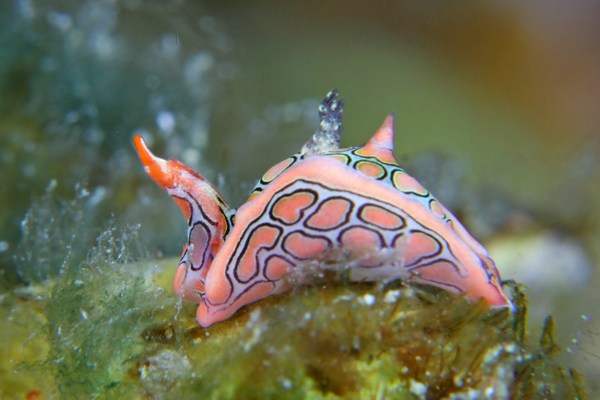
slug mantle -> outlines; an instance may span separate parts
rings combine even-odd
[[[236,211],[229,207],[215,187],[198,173],[176,160],[164,160],[153,155],[140,135],[134,137],[134,145],[148,175],[169,194],[181,209],[188,223],[188,238],[174,280],[174,291],[184,299],[198,304],[197,319],[201,326],[206,327],[228,318],[243,306],[271,295],[284,292],[297,282],[302,270],[319,265],[322,269],[340,265],[347,269],[351,282],[400,280],[435,286],[474,300],[482,299],[493,307],[514,307],[502,289],[499,273],[487,251],[430,192],[398,166],[393,154],[394,140],[394,114],[389,115],[370,140],[363,146],[339,149],[342,127],[343,101],[333,89],[319,105],[320,124],[315,133],[299,152],[273,166],[263,175],[244,204]]]

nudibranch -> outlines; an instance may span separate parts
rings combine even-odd
[[[259,181],[246,202],[236,211],[228,206],[216,188],[191,168],[175,160],[166,161],[153,155],[139,135],[134,138],[135,147],[148,175],[175,200],[188,222],[187,242],[174,281],[175,292],[186,300],[198,303],[197,320],[205,328],[228,318],[243,306],[289,289],[297,280],[290,279],[309,267],[338,265],[346,268],[350,281],[388,281],[396,279],[438,287],[476,300],[481,299],[493,307],[514,307],[503,291],[498,270],[486,250],[436,198],[398,165],[394,157],[394,114],[389,115],[365,146],[339,148],[343,102],[333,89],[319,106],[320,123],[316,132],[299,152],[270,168]]]

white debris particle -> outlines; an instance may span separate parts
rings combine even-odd
[[[57,180],[53,178],[53,180],[52,178],[46,188],[47,193],[48,192],[52,191],[56,188],[58,184]]]
[[[306,312],[304,315],[304,319],[308,321],[309,320],[312,318],[312,314],[310,312]]]
[[[353,300],[353,297],[349,295],[344,295],[337,297],[333,302],[333,304],[336,304],[342,301],[349,301]]]
[[[477,400],[481,399],[481,393],[477,390],[470,388],[467,392],[459,393],[454,393],[450,395],[450,400]]]
[[[368,306],[372,306],[375,304],[376,300],[375,296],[371,294],[366,294],[360,298],[359,301],[364,304]]]
[[[88,197],[90,194],[89,190],[86,188],[81,188],[79,191],[79,196],[83,198]]]
[[[459,388],[463,386],[463,381],[461,376],[457,375],[456,374],[453,378],[453,382],[456,387]]]
[[[484,356],[483,362],[488,365],[492,363],[497,360],[497,359],[502,352],[503,351],[503,347],[502,345],[498,345],[488,350]]]
[[[93,192],[88,201],[89,201],[89,205],[93,207],[101,203],[106,196],[108,192],[108,190],[103,186],[97,186],[99,187],[95,188]],[[89,196],[89,191],[88,194]]]
[[[247,322],[246,327],[249,328],[250,328],[258,322],[260,321],[261,317],[261,313],[260,309],[255,309],[250,315],[249,321]]]
[[[420,398],[424,399],[427,393],[427,386],[424,384],[413,379],[412,380],[411,378],[410,383],[409,391]]]
[[[5,241],[0,241],[0,252],[4,252],[8,250],[9,248],[9,243]]]
[[[284,388],[286,389],[290,389],[292,387],[292,383],[289,379],[285,378],[280,378],[281,383]]]
[[[83,319],[86,320],[88,319],[88,315],[86,311],[82,309],[80,309],[80,312]]]
[[[515,343],[510,343],[504,346],[505,351],[511,354],[513,354],[517,352],[517,347]]]
[[[397,300],[401,295],[401,294],[400,290],[391,290],[387,292],[386,293],[383,300],[384,302],[389,304],[391,303],[395,303]]]
[[[191,366],[189,359],[184,355],[178,352],[171,350],[163,350],[157,354],[144,360],[138,368],[138,372],[143,385],[146,389],[156,393],[165,394],[167,388],[171,389],[179,383],[189,378]]]
[[[253,332],[250,337],[247,341],[243,343],[243,347],[244,351],[248,351],[255,345],[260,342],[263,333],[267,328],[266,324],[261,321],[261,313],[260,309],[255,309],[250,315],[249,321],[248,321],[245,327]]]

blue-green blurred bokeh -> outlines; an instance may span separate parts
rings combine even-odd
[[[130,143],[134,133],[142,133],[158,155],[184,161],[215,182],[234,206],[241,204],[253,184],[268,167],[298,150],[316,127],[318,101],[330,88],[337,87],[346,101],[343,144],[352,145],[366,141],[390,111],[397,115],[396,156],[484,240],[527,231],[559,232],[580,244],[591,261],[587,284],[573,291],[562,319],[567,326],[584,314],[599,319],[600,297],[597,293],[600,225],[600,5],[592,1],[541,3],[493,1],[481,2],[394,1],[260,1],[24,0],[10,0],[0,3],[0,278],[4,289],[36,279],[39,262],[59,264],[66,253],[55,247],[64,243],[77,246],[82,257],[111,217],[116,225],[141,224],[140,237],[152,255],[179,253],[185,232],[184,221],[168,198],[144,175]],[[582,368],[594,371],[598,356],[591,346],[573,350],[584,359]],[[70,201],[81,202],[85,215],[74,217],[59,214]],[[586,327],[588,344],[598,335],[598,323]],[[58,234],[65,237],[48,245]]]

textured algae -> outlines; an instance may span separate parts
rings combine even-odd
[[[142,275],[131,274],[123,261],[127,258],[125,241],[130,232],[122,232],[117,236],[114,228],[109,228],[100,236],[98,245],[84,263],[65,267],[60,278],[53,287],[47,307],[49,341],[51,345],[50,360],[55,364],[57,385],[60,393],[69,397],[85,396],[90,397],[103,394],[123,393],[127,384],[123,380],[127,370],[126,360],[136,355],[139,350],[139,342],[133,333],[140,330],[146,320],[152,318],[156,309],[169,302],[165,292],[147,286]]]
[[[127,357],[138,354],[131,332],[142,331],[144,320],[160,321],[157,311],[177,300],[152,283],[147,264],[142,272],[130,261],[144,255],[136,239],[137,227],[117,227],[110,219],[102,232],[97,227],[97,208],[92,195],[86,189],[76,188],[76,196],[69,201],[55,196],[56,182],[52,181],[45,194],[34,201],[22,224],[23,237],[15,257],[18,275],[29,285],[0,293],[0,334],[6,346],[0,352],[0,397],[9,399],[41,394],[43,398],[95,398],[126,388]]]
[[[45,366],[49,350],[49,345],[45,332],[47,320],[43,310],[43,303],[36,290],[32,290],[28,288],[21,288],[11,293],[0,293],[0,323],[2,327],[0,331],[0,390],[0,398],[4,399],[23,398],[27,393],[41,389],[48,389],[53,387],[53,372]]]
[[[152,263],[119,263],[123,241],[116,229],[105,231],[99,244],[85,262],[66,269],[47,289],[48,295],[35,296],[24,302],[30,305],[17,313],[24,317],[21,324],[12,324],[5,340],[18,346],[35,346],[44,350],[22,358],[22,362],[8,367],[22,371],[19,380],[4,372],[2,379],[15,394],[39,389],[50,398],[208,398],[295,398],[332,399],[340,398],[455,399],[490,398],[586,398],[577,372],[563,368],[554,358],[559,346],[553,339],[552,322],[548,320],[540,343],[531,343],[524,333],[526,304],[517,286],[513,290],[520,311],[513,315],[505,310],[490,310],[485,304],[473,304],[437,289],[399,285],[343,284],[329,278],[247,307],[232,319],[204,330],[195,324],[193,304],[186,304],[180,310],[171,294],[153,284],[161,276]],[[14,294],[3,299],[3,318],[16,314],[6,311],[16,303]]]
[[[140,187],[147,186],[131,150],[130,138],[133,132],[153,132],[154,146],[180,155],[184,161],[211,174],[212,166],[205,165],[204,150],[208,141],[217,95],[231,80],[230,40],[219,23],[207,13],[204,5],[194,2],[86,0],[11,0],[0,2],[0,172],[0,287],[7,289],[19,283],[40,282],[47,273],[54,274],[48,263],[39,264],[40,272],[32,267],[29,274],[17,276],[13,255],[19,239],[19,223],[31,205],[31,198],[43,192],[49,181],[58,180],[57,194],[66,197],[77,183],[86,182],[91,189],[96,220],[85,214],[87,221],[101,227],[99,220],[115,212],[121,221],[144,221],[146,233],[165,230],[164,218],[151,218],[163,204]],[[148,234],[145,241],[154,249],[172,253],[179,244],[165,236]],[[177,209],[161,209],[160,213],[175,221]],[[93,244],[81,243],[71,251],[87,251]],[[56,246],[54,257],[60,260],[65,247]],[[30,230],[41,229],[52,232],[53,226],[30,226]],[[46,242],[36,241],[35,245],[46,246]],[[61,210],[53,210],[54,216],[58,216]],[[175,231],[175,222],[168,230]]]
[[[55,195],[57,184],[56,180],[52,180],[41,197],[34,199],[30,208],[21,222],[22,239],[17,248],[15,259],[17,266],[17,273],[24,282],[31,283],[41,283],[59,274],[63,264],[72,260],[80,260],[86,257],[88,249],[92,245],[96,234],[90,227],[95,214],[93,208],[88,204],[89,194],[85,189],[77,188],[75,197],[68,200],[62,199]]]
[[[505,311],[492,311],[483,304],[469,304],[448,294],[426,288],[387,288],[368,285],[299,288],[295,293],[252,306],[242,317],[207,330],[195,328],[188,332],[184,345],[191,360],[197,359],[198,377],[187,384],[186,394],[201,393],[210,398],[283,398],[455,398],[534,398],[538,394],[548,398],[584,398],[581,384],[555,362],[549,354],[538,358],[539,349],[532,349],[520,338],[524,314],[512,315]],[[544,370],[545,374],[528,374],[532,370]]]

